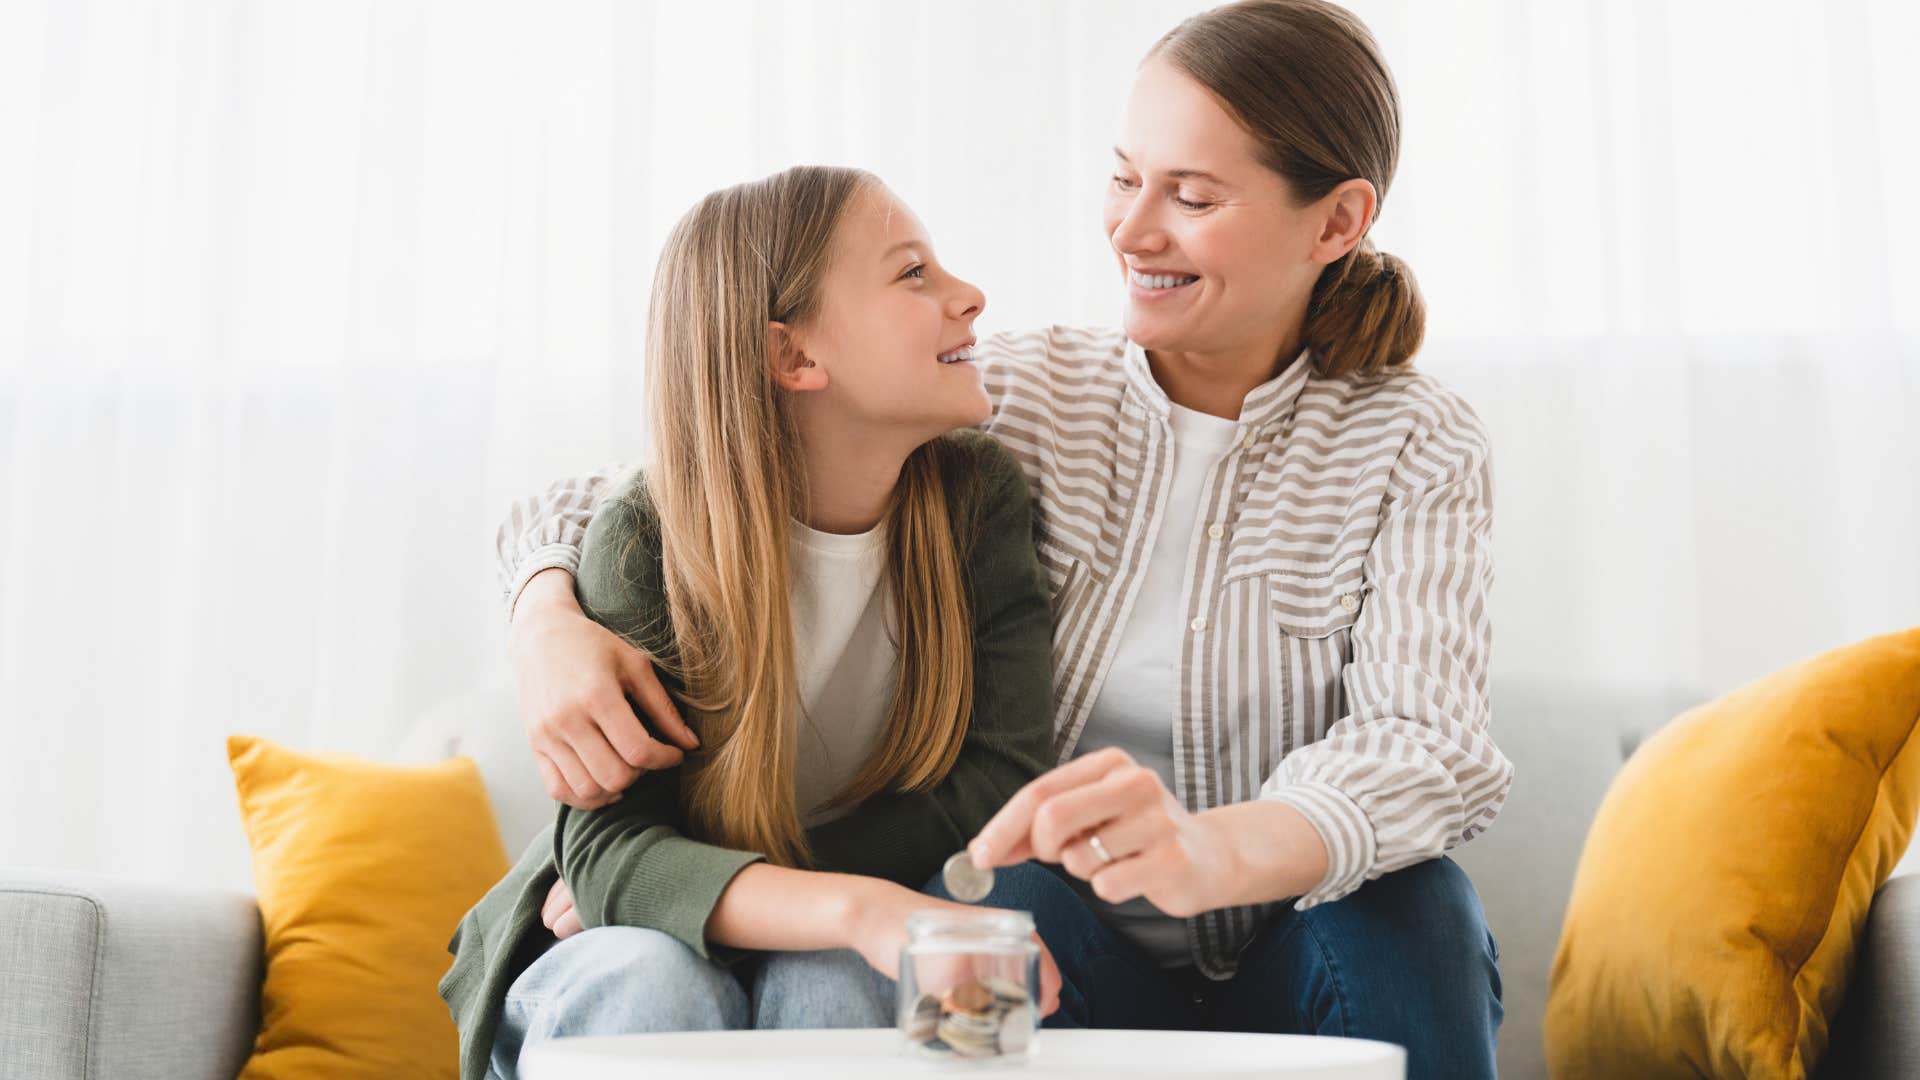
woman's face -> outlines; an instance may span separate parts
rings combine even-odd
[[[981,290],[949,273],[936,259],[930,239],[918,218],[887,190],[876,186],[860,194],[841,216],[817,316],[795,333],[816,382],[790,388],[816,390],[807,407],[830,409],[836,422],[875,426],[922,441],[954,429],[983,423],[991,410],[979,374],[969,358],[974,341],[973,324],[986,302]]]
[[[1125,109],[1103,221],[1127,291],[1125,329],[1132,340],[1151,350],[1223,354],[1254,347],[1273,348],[1298,332],[1306,301],[1323,264],[1313,258],[1326,214],[1315,204],[1296,208],[1286,181],[1256,160],[1256,142],[1209,91],[1170,65],[1151,59],[1137,72]]]

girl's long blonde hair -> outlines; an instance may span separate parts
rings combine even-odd
[[[659,521],[672,654],[655,658],[684,685],[681,706],[703,740],[684,765],[681,800],[693,833],[714,843],[764,854],[777,865],[806,866],[811,858],[796,802],[795,770],[799,706],[790,613],[789,529],[807,505],[799,439],[786,393],[771,378],[768,323],[803,326],[817,316],[837,225],[857,196],[881,188],[874,176],[851,168],[802,167],[709,194],[677,224],[659,261],[649,312],[647,397],[654,451],[644,472]],[[883,586],[890,589],[900,674],[881,741],[857,775],[828,805],[850,805],[886,791],[923,791],[943,780],[957,759],[972,710],[972,626],[955,514],[971,519],[962,506],[949,507],[948,482],[967,479],[953,445],[941,437],[911,454],[883,522],[887,539]]]

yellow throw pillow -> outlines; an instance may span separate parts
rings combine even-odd
[[[452,962],[446,947],[461,917],[509,868],[482,781],[471,759],[456,758],[425,767],[393,767],[344,756],[296,753],[259,738],[233,736],[227,740],[264,923],[266,964],[260,1033],[241,1080],[305,1077],[456,1077],[458,1070],[456,1031],[436,984]]]
[[[1895,866],[1913,833],[1920,797],[1920,628],[1868,640],[1797,664],[1683,715],[1649,739],[1622,768],[1593,822],[1580,862],[1552,973],[1545,1028],[1550,1071],[1558,1079],[1688,1077],[1804,1078],[1815,1072],[1852,973],[1856,947],[1874,892]]]

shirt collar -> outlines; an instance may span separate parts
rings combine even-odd
[[[1310,350],[1304,347],[1291,363],[1278,375],[1250,391],[1244,400],[1239,421],[1244,426],[1262,427],[1288,415],[1311,375],[1312,369]],[[1152,374],[1145,350],[1130,339],[1126,342],[1123,364],[1129,385],[1154,415],[1164,418],[1170,414],[1171,402]]]

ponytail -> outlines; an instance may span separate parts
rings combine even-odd
[[[1347,256],[1324,268],[1311,294],[1303,330],[1303,345],[1310,349],[1315,372],[1324,377],[1368,377],[1408,364],[1424,340],[1425,303],[1410,267],[1398,257],[1379,251],[1367,236]]]

